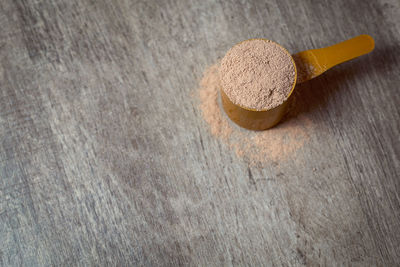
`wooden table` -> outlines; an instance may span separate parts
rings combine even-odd
[[[400,2],[396,0],[362,1],[202,1],[58,0],[54,1],[2,0],[0,4],[0,142],[0,266],[80,266],[87,265],[136,266],[224,266],[228,265],[309,266],[394,266],[400,264],[400,94]],[[235,43],[253,37],[266,37],[281,44],[293,53],[307,49],[327,46],[363,33],[371,34],[376,40],[375,52],[334,68],[322,76],[303,85],[299,104],[305,107],[303,114],[315,125],[308,141],[291,160],[257,166],[251,166],[211,134],[191,96],[205,68],[215,62]]]

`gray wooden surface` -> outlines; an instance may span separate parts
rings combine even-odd
[[[0,266],[132,266],[136,265],[157,266],[225,266],[230,265],[265,266],[400,266],[400,96],[400,2],[396,0],[362,1],[298,1],[282,0],[260,1],[214,1],[48,0],[1,0],[0,8]],[[253,37],[265,37],[278,42],[293,52],[326,46],[363,33],[371,34],[377,42],[373,53],[335,68],[318,78],[299,86],[301,111],[315,124],[307,144],[290,160],[252,167],[217,139],[211,135],[191,94],[196,87],[204,69],[223,55],[236,42]]]

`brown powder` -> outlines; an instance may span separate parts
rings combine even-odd
[[[240,128],[230,121],[219,104],[219,94],[220,84],[218,75],[219,65],[215,64],[205,71],[196,95],[199,97],[200,102],[199,106],[203,117],[209,127],[211,134],[227,144],[229,148],[235,151],[238,157],[242,157],[248,160],[251,165],[256,165],[274,162],[284,161],[294,157],[296,152],[306,143],[309,138],[309,133],[313,127],[311,120],[300,114],[294,109],[288,114],[284,121],[273,128],[263,131],[251,131]]]
[[[212,134],[219,137],[224,140],[227,140],[232,133],[232,129],[227,121],[218,118],[222,118],[221,110],[218,104],[219,86],[218,67],[217,63],[206,70],[200,83],[199,97],[201,101],[200,106],[203,116],[209,124],[210,128]]]
[[[257,110],[262,110],[271,109],[283,103],[287,98],[295,81],[295,69],[291,57],[279,46],[271,41],[259,39],[253,39],[239,43],[229,50],[221,62],[219,73],[223,90],[232,102],[243,107],[251,108]]]
[[[292,56],[292,57],[295,62],[297,70],[297,83],[301,83],[313,78],[316,77],[316,70],[314,66],[310,64],[307,60],[303,58],[301,53]]]

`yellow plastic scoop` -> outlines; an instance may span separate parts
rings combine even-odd
[[[282,49],[292,57],[296,72],[297,78],[294,83],[288,98],[292,93],[295,87],[296,83],[302,83],[320,75],[332,67],[336,65],[355,58],[368,53],[374,49],[374,41],[372,37],[368,35],[361,35],[356,37],[329,47],[304,51],[291,56],[287,50],[282,47]],[[221,88],[221,96],[223,108],[232,121],[245,128],[253,130],[264,130],[272,127],[280,121],[286,112],[288,101],[287,100],[279,106],[269,110],[263,110],[259,111],[239,106],[231,102],[227,95],[224,92],[223,88]]]

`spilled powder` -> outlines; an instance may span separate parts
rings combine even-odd
[[[303,58],[300,52],[299,54],[292,55],[292,57],[295,62],[297,69],[297,83],[301,83],[306,81],[312,78],[316,77],[316,70],[314,66],[310,64],[309,64],[307,60],[303,59]]]
[[[271,109],[283,103],[287,98],[292,88],[295,81],[295,70],[291,56],[286,53],[280,46],[271,41],[260,39],[252,39],[240,43],[231,48],[224,57],[221,62],[219,73],[223,90],[232,102],[240,106],[260,110]]]
[[[219,91],[220,87],[219,72],[219,64],[215,64],[208,68],[204,73],[197,92],[200,102],[199,107],[212,135],[224,142],[229,148],[235,151],[238,157],[243,157],[252,165],[262,165],[266,163],[285,161],[294,157],[296,152],[306,143],[309,138],[308,134],[313,128],[312,122],[306,117],[300,114],[294,109],[287,115],[283,122],[272,128],[265,131],[252,131],[241,128],[229,120],[219,103]]]

